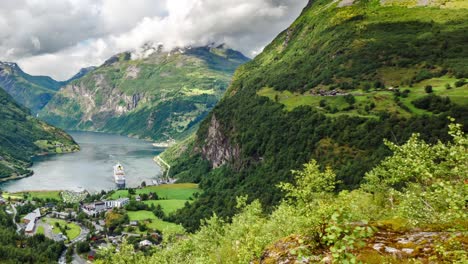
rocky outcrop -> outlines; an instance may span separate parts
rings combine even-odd
[[[98,128],[106,124],[106,119],[101,117],[106,116],[110,117],[115,116],[120,116],[133,110],[139,106],[140,102],[145,100],[145,93],[137,93],[128,95],[118,89],[116,89],[107,83],[103,75],[96,75],[94,79],[96,85],[95,89],[90,88],[82,83],[69,85],[64,88],[62,92],[65,96],[71,100],[71,104],[75,103],[81,106],[83,114],[80,118],[82,123],[89,121],[94,122],[94,127]]]
[[[221,166],[228,162],[238,163],[240,156],[240,148],[238,144],[232,144],[227,136],[223,132],[220,124],[213,113],[210,123],[206,139],[201,151],[202,155],[205,159],[209,160],[213,168],[216,168]]]
[[[127,68],[125,76],[125,79],[136,79],[138,77],[140,70],[140,68],[134,65],[132,65]]]

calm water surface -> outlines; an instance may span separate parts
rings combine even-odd
[[[81,147],[81,151],[76,153],[44,156],[33,158],[34,164],[32,168],[34,175],[30,177],[18,180],[6,182],[0,185],[1,189],[12,192],[28,190],[73,190],[80,187],[92,192],[103,190],[107,190],[115,188],[115,184],[113,180],[113,167],[118,161],[122,163],[126,172],[126,176],[127,186],[134,187],[140,185],[143,181],[150,182],[158,177],[162,173],[161,168],[151,159],[156,155],[160,153],[163,149],[157,149],[150,143],[142,140],[134,139],[123,136],[99,133],[87,132],[68,132]]]

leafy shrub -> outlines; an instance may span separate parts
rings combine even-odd
[[[418,108],[430,111],[436,113],[444,112],[449,110],[452,106],[452,104],[449,98],[447,97],[442,97],[434,95],[427,95],[429,96],[422,97],[412,101],[412,104]]]
[[[458,79],[455,83],[455,87],[461,87],[466,84],[466,80],[464,79],[460,79],[459,81]]]
[[[433,87],[431,85],[427,85],[426,87],[425,85],[425,92],[428,93],[432,93],[433,91]]]

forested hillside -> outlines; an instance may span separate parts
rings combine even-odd
[[[339,190],[358,188],[362,182],[364,174],[391,153],[383,143],[385,138],[395,143],[405,142],[414,131],[420,133],[422,139],[430,143],[449,140],[447,133],[448,115],[466,127],[468,123],[468,87],[464,78],[468,77],[468,15],[466,1],[430,1],[420,4],[415,1],[336,1],[322,0],[310,2],[296,21],[282,33],[256,58],[238,69],[226,95],[203,122],[192,141],[186,142],[178,151],[170,150],[166,156],[173,161],[171,172],[182,181],[200,182],[200,186],[204,191],[198,200],[177,213],[172,219],[184,224],[189,230],[196,230],[200,219],[210,216],[213,212],[222,217],[234,215],[237,196],[248,195],[250,200],[258,199],[268,212],[285,194],[275,186],[282,181],[292,181],[290,170],[299,168],[311,159],[316,159],[321,169],[329,166],[335,171]]]
[[[112,248],[99,251],[99,263],[318,263],[367,263],[371,264],[392,263],[467,263],[468,258],[466,198],[467,194],[466,182],[468,178],[468,139],[459,125],[451,123],[449,127],[450,143],[427,144],[415,133],[408,141],[398,146],[386,140],[385,144],[393,153],[365,174],[365,184],[353,191],[335,191],[338,183],[333,169],[329,167],[321,170],[315,160],[310,161],[291,173],[293,183],[281,182],[276,187],[285,193],[285,197],[271,214],[264,214],[259,199],[247,204],[247,197],[238,197],[235,215],[230,222],[216,215],[204,221],[199,231],[182,237],[178,236],[165,237],[161,248],[154,249],[151,253],[137,252],[130,243],[120,247],[118,252]]]
[[[248,61],[246,57],[240,53],[222,46],[216,47],[204,47],[177,49],[167,52],[161,46],[155,47],[147,46],[143,57],[132,58],[131,53],[123,53],[112,57],[101,66],[80,78],[75,80],[61,90],[40,113],[41,118],[52,124],[65,129],[100,131],[116,133],[161,141],[174,138],[180,138],[194,131],[198,124],[215,105],[227,89],[233,73],[238,66]]]
[[[59,243],[47,238],[43,235],[36,235],[32,237],[29,237],[22,235],[16,233],[16,227],[11,216],[5,212],[6,206],[0,204],[0,263],[56,263],[65,247],[62,241]]]
[[[47,124],[31,116],[30,111],[24,107],[16,103],[10,95],[0,88],[0,118],[1,122],[0,129],[0,180],[3,180],[31,174],[33,172],[27,169],[31,164],[31,156],[42,153],[60,153],[77,151],[79,148],[70,136],[63,131]]]

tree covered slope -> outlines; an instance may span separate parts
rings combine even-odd
[[[0,88],[0,118],[1,122],[0,129],[0,181],[19,176],[28,175],[32,173],[28,168],[31,163],[31,156],[42,153],[59,153],[75,151],[79,148],[70,136],[63,131],[53,127],[31,116],[30,111],[24,107],[16,103],[10,95]]]
[[[103,131],[160,140],[182,137],[194,129],[221,97],[229,84],[232,74],[239,65],[249,60],[240,53],[220,46],[177,49],[170,52],[164,52],[161,47],[154,50],[150,50],[151,54],[142,58],[131,59],[131,53],[122,53],[111,58],[102,65],[81,78],[73,81],[61,90],[41,112],[40,117],[50,123],[66,129]]]
[[[438,140],[447,141],[447,116],[452,116],[466,128],[468,123],[468,87],[464,78],[468,77],[468,7],[464,1],[340,1],[320,0],[310,2],[297,20],[266,47],[262,54],[238,69],[225,96],[202,123],[193,140],[179,147],[182,151],[172,151],[172,174],[184,181],[196,181],[204,191],[198,200],[174,216],[174,220],[181,222],[190,230],[197,227],[200,219],[209,216],[213,211],[222,216],[231,216],[235,211],[235,196],[248,194],[250,199],[258,198],[267,209],[280,200],[283,194],[276,186],[280,181],[291,181],[290,171],[298,168],[311,159],[316,159],[322,168],[329,166],[336,171],[340,189],[356,188],[361,184],[364,174],[390,153],[382,142],[384,138],[396,143],[405,142],[413,132],[419,132],[424,140],[434,143]]]

